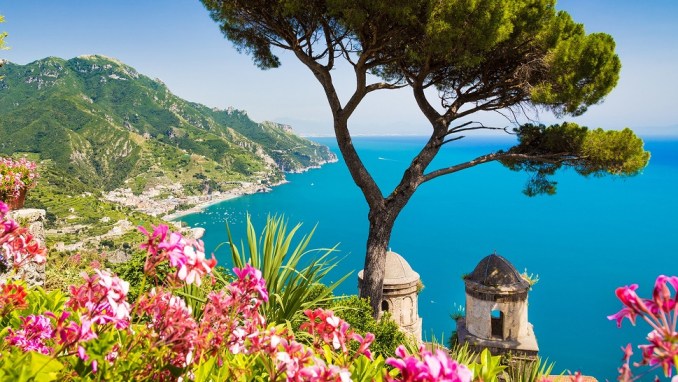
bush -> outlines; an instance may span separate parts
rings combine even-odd
[[[396,348],[401,344],[407,343],[409,340],[399,327],[393,320],[388,312],[384,313],[380,320],[375,320],[372,316],[372,312],[369,300],[361,298],[357,296],[349,296],[336,299],[332,304],[331,308],[340,317],[350,324],[353,329],[359,334],[372,333],[376,336],[371,348],[373,352],[386,358],[394,356]]]

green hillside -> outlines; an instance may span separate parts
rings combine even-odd
[[[130,186],[136,193],[154,185],[180,183],[190,193],[228,189],[234,182],[253,181],[265,184],[281,180],[284,172],[298,171],[336,158],[327,148],[297,136],[284,126],[269,122],[257,123],[248,118],[245,112],[232,110],[216,110],[175,97],[163,83],[140,74],[134,69],[114,59],[101,56],[83,56],[67,60],[51,57],[25,65],[7,63],[0,71],[0,130],[3,137],[0,154],[9,155],[19,152],[38,154],[40,160],[47,160],[91,189],[104,191]]]

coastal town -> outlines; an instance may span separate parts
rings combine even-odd
[[[184,187],[180,184],[160,185],[152,187],[138,194],[133,193],[130,188],[119,188],[103,194],[103,199],[118,204],[129,207],[154,217],[161,217],[165,220],[170,221],[185,215],[202,211],[205,207],[244,195],[270,191],[271,187],[262,183],[248,182],[236,182],[234,188],[227,191],[215,191],[211,193],[198,195],[184,195]]]

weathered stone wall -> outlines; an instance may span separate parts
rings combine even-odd
[[[394,320],[404,332],[414,337],[416,341],[421,342],[422,338],[422,320],[418,313],[418,301],[417,288],[418,280],[409,284],[397,285],[385,285],[383,297],[388,304],[388,310]]]
[[[504,317],[503,326],[503,339],[518,339],[528,335],[527,300],[511,302],[498,302],[481,300],[467,294],[466,301],[466,314],[467,318],[466,322],[469,333],[479,338],[492,339],[491,322],[492,310],[498,310],[502,312]]]
[[[36,240],[43,246],[45,245],[45,235],[44,222],[47,211],[40,209],[20,209],[9,212],[8,217],[16,221],[21,225],[27,227]],[[14,270],[4,274],[0,274],[0,282],[5,282],[9,276],[15,279],[22,279],[32,286],[40,286],[44,285],[45,279],[45,264],[40,265],[30,262],[14,273]]]

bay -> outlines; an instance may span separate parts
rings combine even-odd
[[[529,295],[529,321],[533,324],[542,356],[556,362],[556,370],[580,370],[601,380],[614,380],[622,354],[620,347],[630,342],[641,344],[649,328],[642,322],[633,328],[626,321],[621,329],[605,317],[621,309],[613,291],[620,286],[639,283],[641,296],[649,296],[658,274],[676,275],[678,247],[678,140],[648,140],[645,147],[653,153],[650,164],[641,175],[629,178],[584,178],[570,171],[557,174],[558,192],[555,196],[526,197],[521,192],[528,178],[527,174],[509,171],[497,163],[485,164],[423,184],[398,218],[391,242],[391,248],[402,255],[421,276],[425,288],[419,296],[420,314],[423,318],[424,336],[446,340],[455,328],[450,315],[464,305],[465,297],[462,275],[470,272],[483,257],[496,251],[513,263],[518,270],[539,275],[539,280]],[[261,230],[267,215],[285,214],[291,225],[303,222],[302,232],[308,232],[317,225],[310,248],[332,247],[339,242],[338,266],[331,278],[336,279],[350,271],[353,275],[337,289],[340,293],[357,294],[357,273],[363,266],[367,226],[367,205],[342,161],[301,174],[289,174],[288,183],[278,186],[271,193],[249,195],[211,206],[201,213],[186,216],[180,219],[193,227],[206,227],[205,243],[208,252],[227,240],[225,225],[229,224],[237,242],[245,238],[245,217],[250,214],[256,227]],[[416,137],[366,137],[353,140],[363,160],[384,192],[392,190],[410,161],[425,141]],[[496,149],[509,147],[512,142],[497,140],[466,140],[453,143],[443,149],[430,169],[466,161]],[[228,266],[230,255],[223,245],[214,252],[221,264]],[[338,152],[333,138],[315,139]]]

